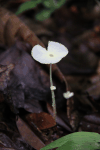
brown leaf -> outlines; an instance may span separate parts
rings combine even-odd
[[[32,146],[34,148],[38,150],[39,150],[46,145],[36,136],[26,124],[19,116],[17,123],[17,126],[19,130],[20,133],[26,142]]]
[[[56,123],[52,116],[47,113],[43,112],[39,113],[29,114],[27,117],[27,119],[34,123],[40,130],[42,130],[54,127],[56,124]]]
[[[22,38],[22,40],[26,40],[25,41],[30,43],[32,46],[36,46],[34,45],[38,44],[44,47],[43,43],[39,40],[33,32],[20,20],[17,16],[5,9],[0,7],[0,19],[2,23],[1,26],[4,26],[1,28],[5,28],[4,32],[2,34],[4,35],[5,39],[5,43],[10,46],[13,44],[14,44],[15,40],[16,40],[16,36]],[[4,39],[1,39],[1,43],[3,40]],[[31,40],[32,38],[32,42]]]
[[[5,44],[4,33],[4,26],[2,20],[0,18],[0,43]]]

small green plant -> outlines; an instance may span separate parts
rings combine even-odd
[[[34,8],[39,4],[42,3],[43,5],[46,9],[42,10],[38,13],[35,15],[36,20],[42,21],[50,17],[53,12],[57,9],[61,7],[66,1],[67,0],[30,0],[32,1],[28,1],[22,4],[21,5],[18,10],[15,14],[17,15],[27,10]]]
[[[35,45],[32,49],[31,54],[34,59],[39,62],[43,64],[50,64],[50,88],[52,95],[52,99],[53,113],[55,121],[56,121],[56,107],[55,98],[54,91],[56,88],[57,87],[53,86],[52,77],[52,64],[54,64],[58,62],[64,57],[68,54],[68,49],[63,45],[57,42],[49,41],[47,50],[41,46],[39,45]],[[71,94],[68,90],[66,93],[63,93],[64,98],[68,99],[69,98],[73,96],[74,94],[72,91]]]
[[[97,149],[99,150],[100,148],[100,134],[92,132],[87,132],[81,131],[83,132],[78,132],[72,133],[61,138],[57,140],[56,140],[48,145],[40,149],[41,150],[47,150],[58,147],[57,150],[97,150]]]

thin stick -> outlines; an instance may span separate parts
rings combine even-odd
[[[53,113],[53,117],[55,120],[56,122],[56,106],[55,99],[54,90],[51,90],[52,97],[52,101]],[[53,86],[52,77],[52,64],[50,64],[50,86]]]

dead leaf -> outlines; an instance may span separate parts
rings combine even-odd
[[[98,113],[90,113],[92,114],[85,115],[80,123],[80,128],[81,126],[82,131],[95,132],[100,133],[100,114]]]
[[[47,113],[43,112],[39,113],[36,113],[27,115],[27,119],[34,123],[40,130],[42,130],[54,127],[56,124],[56,123],[52,116]]]
[[[17,126],[18,128],[20,133],[26,142],[32,146],[34,148],[38,150],[39,150],[46,145],[36,136],[26,124],[20,117],[18,117]]]
[[[5,39],[5,43],[9,46],[11,46],[13,43],[14,45],[14,43],[16,39],[16,34],[18,38],[19,37],[20,37],[27,42],[33,46],[36,46],[34,45],[38,44],[44,47],[43,43],[39,40],[36,36],[22,21],[15,15],[4,8],[1,8],[0,6],[0,21],[2,22],[1,27],[6,29],[5,30],[5,32],[3,29],[3,33],[0,33],[4,35]],[[1,42],[2,44],[3,39],[1,39],[0,43]],[[2,35],[0,36],[2,37]]]

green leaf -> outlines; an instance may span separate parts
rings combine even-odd
[[[57,140],[42,148],[41,150],[46,150],[58,147],[57,150],[67,150],[65,149],[72,150],[89,150],[100,149],[100,134],[92,132],[85,132],[81,131],[83,132],[76,132],[65,136]]]
[[[59,0],[59,2],[57,2],[56,9],[60,8],[61,6],[65,4],[66,0]]]
[[[49,8],[53,8],[57,9],[61,7],[61,6],[65,4],[66,0],[58,0],[60,1],[54,0],[45,0],[42,2],[45,7]],[[56,2],[55,3],[55,1],[56,1]]]
[[[54,0],[45,0],[41,3],[47,8],[55,8],[56,6],[56,4]]]
[[[42,0],[32,0],[30,1],[34,1],[38,4],[42,2]]]
[[[19,7],[19,8],[17,12],[15,14],[17,15],[25,11],[33,8],[37,6],[38,2],[37,4],[38,1],[28,1],[24,3]],[[41,0],[39,0],[39,1],[40,1]]]
[[[44,9],[46,10],[43,10],[35,15],[36,20],[42,21],[49,18],[51,14],[54,10],[53,9],[47,10],[49,9]]]

